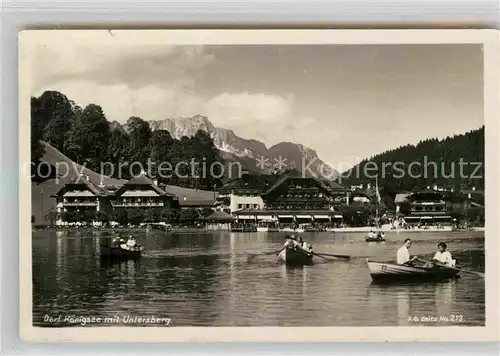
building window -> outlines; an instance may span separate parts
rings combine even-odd
[[[243,208],[243,204],[238,204],[238,209],[242,209]]]

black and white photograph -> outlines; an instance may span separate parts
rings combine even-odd
[[[148,338],[148,333],[169,333],[182,327],[279,327],[285,335],[290,328],[338,327],[345,335],[350,328],[417,327],[432,336],[449,327],[464,335],[489,327],[481,337],[498,336],[498,317],[492,319],[489,295],[498,296],[496,267],[488,268],[489,259],[498,258],[498,236],[486,229],[496,206],[487,205],[489,188],[499,182],[485,181],[488,132],[485,83],[487,35],[441,42],[428,33],[429,41],[406,40],[404,35],[369,41],[342,39],[336,30],[314,35],[297,31],[196,31],[34,30],[20,33],[20,123],[20,143],[27,152],[22,166],[25,214],[19,214],[27,235],[21,235],[21,296],[26,302],[21,322],[31,332],[72,339],[80,331],[102,340],[120,338],[119,334]]]

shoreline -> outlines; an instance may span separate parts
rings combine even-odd
[[[42,231],[46,230],[63,231],[86,231],[110,233],[152,233],[156,232],[171,233],[194,233],[219,232],[230,232],[227,230],[222,229],[218,230],[210,230],[203,228],[170,228],[169,230],[140,228],[119,228],[85,227],[81,227],[77,228],[73,227],[33,227],[31,231]],[[430,232],[468,232],[472,231],[477,232],[484,232],[486,227],[473,227],[468,230],[462,230],[452,231],[451,227],[447,226],[439,229],[435,227],[424,229],[393,229],[389,227],[382,227],[377,230],[385,233],[392,232],[400,233],[401,232],[407,233]],[[321,232],[334,233],[369,233],[374,227],[344,227],[342,228],[334,228]],[[278,233],[294,233],[289,231],[278,231]],[[244,233],[253,233],[251,232],[241,232]]]

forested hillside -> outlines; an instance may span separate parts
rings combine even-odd
[[[32,161],[37,163],[43,155],[43,141],[56,148],[73,161],[99,173],[122,179],[129,179],[131,174],[137,174],[141,167],[147,171],[148,163],[153,161],[151,173],[157,175],[159,164],[163,163],[162,167],[165,178],[160,180],[168,184],[211,190],[216,186],[221,186],[221,180],[217,178],[221,172],[224,161],[209,135],[201,130],[191,137],[173,138],[167,130],[152,131],[149,124],[139,117],[130,117],[127,121],[128,132],[108,121],[101,107],[95,104],[90,104],[83,108],[67,98],[64,94],[56,91],[46,91],[39,98],[31,97],[31,139]],[[192,165],[180,164],[180,162],[189,163],[193,160],[198,164],[193,172]],[[207,167],[205,173],[201,170]],[[213,167],[212,173],[208,170]]]
[[[365,184],[375,185],[375,176],[378,177],[379,186],[387,200],[392,201],[397,192],[418,190],[435,184],[444,188],[457,190],[471,188],[484,189],[484,125],[481,128],[440,140],[436,139],[429,139],[422,141],[416,145],[408,145],[384,152],[364,160],[357,165],[342,174],[341,183],[346,185]]]

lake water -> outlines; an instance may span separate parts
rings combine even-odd
[[[372,284],[365,258],[383,261],[395,258],[396,251],[407,236],[413,239],[412,253],[428,258],[436,251],[438,241],[444,241],[461,265],[484,271],[484,232],[416,232],[406,233],[388,232],[386,243],[368,243],[364,241],[365,233],[303,233],[303,238],[314,246],[315,252],[352,255],[351,261],[328,260],[315,257],[315,265],[298,268],[292,268],[276,264],[276,255],[261,255],[251,259],[249,253],[261,253],[279,249],[283,242],[283,233],[234,233],[168,234],[164,232],[133,234],[146,249],[139,262],[128,261],[109,266],[101,264],[99,256],[99,243],[105,242],[112,233],[100,232],[60,232],[46,230],[33,232],[33,322],[35,326],[81,326],[78,317],[101,318],[85,325],[98,326],[185,326],[382,326],[415,325],[408,317],[422,317],[449,318],[437,321],[432,318],[417,325],[468,325],[480,326],[485,324],[485,280],[472,274],[464,274],[457,280],[426,284],[378,286]],[[152,316],[156,318],[170,318],[158,324],[151,324],[151,320],[138,320]]]

